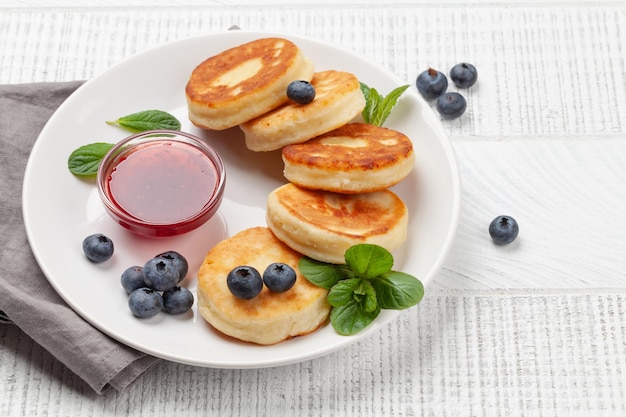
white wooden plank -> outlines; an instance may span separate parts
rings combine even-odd
[[[504,142],[474,141],[454,144],[461,172],[463,193],[462,212],[458,234],[454,246],[442,272],[435,279],[435,288],[475,289],[488,288],[626,288],[624,273],[626,269],[626,215],[626,143],[625,136],[619,140],[585,141],[518,141]],[[518,239],[509,246],[492,245],[487,229],[491,220],[501,214],[513,216],[521,226]]]

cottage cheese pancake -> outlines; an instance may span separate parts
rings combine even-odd
[[[225,334],[241,340],[264,345],[274,344],[293,337],[311,333],[327,321],[330,309],[326,299],[328,291],[310,283],[298,271],[298,263],[302,255],[291,249],[275,237],[267,227],[255,227],[243,231],[219,243],[207,255],[198,273],[198,311],[213,327]],[[244,265],[253,266],[262,274],[266,267],[273,262],[280,262],[290,265],[297,273],[296,284],[284,293],[273,293],[265,287],[259,295],[249,300],[242,300],[232,295],[227,286],[226,279],[229,272],[236,267]]]
[[[301,188],[289,182],[273,191],[268,196],[266,220],[268,225],[276,237],[293,249],[307,256],[320,261],[337,264],[344,263],[344,253],[351,246],[363,243],[377,244],[391,251],[398,247],[406,239],[408,223],[408,210],[403,201],[392,191],[387,190],[358,194],[344,194]]]
[[[266,113],[287,101],[286,90],[288,84],[295,79],[310,81],[313,74],[313,63],[305,57],[299,47],[287,39],[277,38],[262,38],[227,50],[200,63],[192,72],[186,86],[186,94],[190,120],[197,126],[208,129],[221,130],[235,126]]]
[[[270,151],[279,149],[289,144],[300,143],[348,123],[364,109],[365,101],[358,80],[353,74],[339,71],[329,70],[313,74],[311,82],[317,92],[315,98],[310,104],[299,104],[290,102],[264,115],[245,123],[240,126],[245,135],[246,146],[253,151]]]
[[[410,173],[414,166],[415,159],[411,140],[403,134],[394,130],[363,123],[350,123],[337,129],[300,144],[289,145],[282,149],[282,157],[285,165],[284,175],[291,182],[305,188],[318,189],[340,193],[362,193],[382,190],[398,183]]]

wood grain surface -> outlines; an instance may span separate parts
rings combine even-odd
[[[626,4],[620,1],[570,2],[447,2],[333,3],[270,5],[250,1],[246,7],[237,2],[113,1],[101,0],[88,7],[58,0],[53,3],[11,0],[0,5],[0,83],[88,79],[130,55],[187,36],[223,30],[234,24],[250,30],[277,30],[323,39],[372,58],[411,84],[419,72],[430,66],[444,70],[461,61],[473,62],[479,70],[479,83],[466,93],[469,111],[460,119],[443,123],[458,157],[463,189],[462,211],[457,237],[443,268],[429,287],[424,301],[377,334],[343,351],[299,364],[259,370],[216,370],[162,361],[124,392],[108,391],[103,395],[93,394],[79,379],[14,326],[0,323],[0,416],[188,416],[296,415],[319,416],[626,416],[626,152]],[[492,245],[487,232],[488,223],[498,214],[509,214],[520,222],[519,240],[505,247]]]

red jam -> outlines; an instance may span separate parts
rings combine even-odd
[[[199,212],[211,199],[216,185],[216,175],[215,168],[205,155],[190,145],[180,142],[167,142],[143,145],[119,161],[112,171],[107,182],[113,202],[123,210],[136,218],[149,223],[158,223],[162,224],[182,221]]]
[[[220,190],[220,174],[212,160],[200,149],[190,143],[173,140],[169,141],[162,139],[158,141],[147,141],[136,145],[127,151],[121,153],[106,172],[103,183],[104,193],[108,196],[113,210],[120,212],[114,215],[122,226],[141,234],[155,236],[169,236],[183,233],[197,227],[207,221],[217,209],[221,195],[215,196]],[[209,204],[215,205],[215,209],[207,210]]]

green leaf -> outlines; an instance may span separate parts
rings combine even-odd
[[[371,108],[372,104],[372,100],[370,97],[371,89],[365,83],[361,82],[360,83],[360,88],[363,94],[366,103],[362,113],[363,118],[366,123],[370,123]]]
[[[159,110],[147,110],[121,117],[114,121],[108,121],[105,123],[118,125],[133,132],[141,132],[149,130],[167,129],[168,130],[180,130],[181,124],[179,120],[169,113]]]
[[[328,303],[332,306],[342,306],[354,301],[355,290],[358,288],[363,280],[358,278],[353,278],[351,279],[345,279],[338,282],[331,288],[327,298]]]
[[[379,307],[385,309],[404,309],[415,305],[419,303],[423,297],[424,293],[424,287],[420,280],[413,276],[402,272],[391,271],[380,276],[370,281],[376,291]]]
[[[373,120],[375,119],[378,111],[379,106],[382,100],[382,98],[378,92],[374,87],[369,89],[368,97],[366,101],[366,105],[362,113],[365,122],[373,125]]]
[[[370,244],[360,244],[350,247],[345,253],[345,261],[355,275],[364,278],[373,278],[390,271],[393,265],[393,257],[390,252],[381,246]]]
[[[362,115],[365,122],[371,124],[378,126],[382,126],[397,103],[397,102],[400,97],[409,86],[410,85],[404,85],[396,88],[390,92],[387,96],[383,96],[374,88],[369,87],[364,83],[360,81],[360,88],[364,96],[366,103]]]
[[[364,298],[362,299],[364,311],[370,313],[376,310],[379,306],[377,299],[377,295],[375,289],[371,284],[369,280],[362,280],[360,287],[354,292],[358,292],[364,295]]]
[[[301,274],[310,282],[315,285],[329,290],[339,281],[349,277],[349,271],[347,271],[345,266],[338,265],[321,262],[307,257],[301,257],[298,267]]]
[[[387,119],[395,105],[400,97],[409,86],[410,85],[403,85],[393,90],[386,96],[382,99],[376,110],[376,113],[372,123],[378,126],[382,126]]]
[[[333,308],[330,315],[330,320],[333,327],[340,335],[352,335],[358,333],[372,323],[379,314],[380,312],[380,308],[375,308],[374,311],[368,312],[365,309],[362,304],[356,301],[353,301],[345,305],[334,307]]]
[[[82,146],[72,152],[68,159],[68,167],[71,173],[78,176],[92,176],[96,174],[101,161],[106,154],[115,144],[101,142],[97,142]]]

